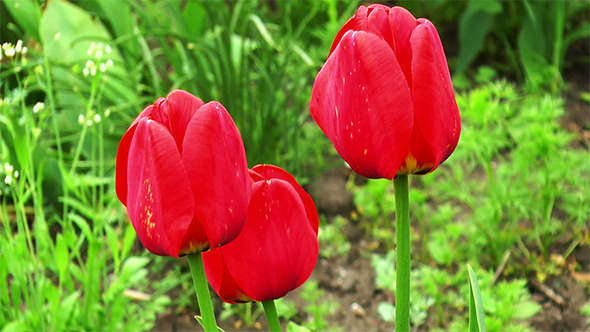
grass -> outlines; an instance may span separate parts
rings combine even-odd
[[[151,330],[158,314],[193,316],[196,307],[187,266],[175,260],[150,255],[141,247],[114,190],[115,155],[120,138],[139,111],[174,88],[183,88],[204,99],[221,101],[235,119],[245,141],[250,167],[260,162],[277,164],[296,175],[300,182],[308,182],[326,170],[333,149],[309,116],[307,107],[312,83],[340,26],[353,14],[359,2],[327,1],[160,2],[138,1],[40,1],[3,1],[2,8],[0,84],[0,330]],[[463,120],[463,131],[457,150],[439,170],[424,177],[411,177],[410,205],[413,227],[413,282],[411,312],[413,325],[464,329],[468,295],[466,262],[474,267],[480,281],[488,330],[493,331],[503,326],[527,328],[526,319],[538,312],[525,281],[532,276],[540,280],[580,268],[575,261],[560,265],[554,258],[557,253],[566,260],[576,246],[588,247],[589,175],[587,147],[574,147],[576,138],[560,124],[565,104],[553,87],[530,89],[530,82],[486,81],[507,69],[486,67],[474,75],[479,82],[473,87],[466,69],[457,97]],[[348,222],[359,226],[363,236],[378,244],[377,249],[360,254],[370,259],[377,274],[375,282],[380,291],[389,293],[396,271],[380,261],[392,258],[393,187],[389,181],[370,181],[360,185],[350,180],[356,209],[353,216],[322,217],[320,228],[321,258],[331,260],[348,255],[356,248],[341,231]],[[331,302],[321,301],[322,286],[310,281],[302,290],[300,311],[287,301],[278,304],[279,315],[295,330],[347,329],[341,326],[329,326]],[[220,318],[255,324],[260,312],[257,306],[226,307]],[[565,45],[570,45],[585,31],[568,23],[564,26]],[[493,274],[509,251],[512,257],[500,280]],[[379,310],[383,322],[391,319],[392,307],[384,303]],[[559,69],[567,62],[562,54],[556,54],[552,65]],[[458,20],[459,12],[446,10],[442,18]],[[527,309],[519,315],[509,308],[516,303]],[[578,18],[579,7],[571,13]],[[568,250],[555,251],[565,244]]]

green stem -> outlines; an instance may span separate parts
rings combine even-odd
[[[197,252],[188,255],[187,257],[191,271],[200,310],[203,321],[203,327],[206,332],[217,332],[217,326],[209,290],[208,282],[205,274],[201,252]]]
[[[270,331],[273,332],[282,332],[281,327],[277,313],[276,308],[274,301],[275,300],[267,300],[269,301],[264,301],[262,302],[265,313]]]
[[[407,175],[401,175],[394,181],[396,212],[397,254],[396,271],[396,332],[403,332],[409,331],[410,327],[409,308],[410,310],[410,231],[409,208],[409,188]]]

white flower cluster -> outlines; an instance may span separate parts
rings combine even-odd
[[[98,71],[105,73],[109,67],[110,68],[114,65],[113,60],[108,57],[112,53],[112,49],[110,45],[99,42],[98,43],[92,42],[86,54],[92,59],[87,60],[85,66],[82,71],[85,77],[92,76],[96,76]],[[106,60],[103,62],[103,58]]]
[[[102,119],[101,115],[94,111],[95,110],[90,110],[86,115],[82,114],[79,114],[78,119],[78,123],[81,125],[91,126],[95,123],[99,123]]]
[[[9,186],[11,185],[13,180],[18,178],[19,174],[18,170],[14,170],[13,166],[12,165],[8,163],[4,163],[3,166],[3,170],[5,174],[4,183]]]
[[[0,60],[4,59],[3,58],[3,55],[7,57],[8,58],[12,58],[19,54],[25,55],[26,54],[28,50],[26,46],[23,46],[23,41],[19,39],[15,45],[9,42],[6,42],[2,44],[0,52]]]

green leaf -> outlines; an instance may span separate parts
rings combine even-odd
[[[303,326],[297,324],[291,321],[290,321],[287,326],[286,332],[311,332],[311,330]]]
[[[30,0],[6,0],[5,5],[8,10],[12,16],[16,21],[24,30],[25,34],[32,37],[38,41],[39,39],[39,18],[37,9],[34,1]]]
[[[201,316],[195,315],[194,317],[202,327],[204,327],[203,320]],[[225,332],[221,327],[217,326],[217,331],[220,332]]]
[[[395,320],[395,306],[392,304],[388,302],[380,302],[377,309],[379,315],[383,321],[388,322],[394,322]]]
[[[55,257],[60,279],[63,279],[68,267],[69,259],[69,254],[67,245],[62,234],[57,234],[55,246]]]
[[[513,319],[520,319],[525,320],[530,318],[534,316],[538,312],[542,309],[541,305],[533,301],[525,301],[527,302],[522,302],[518,304],[517,308],[514,312],[512,316]]]
[[[517,41],[520,54],[521,61],[528,79],[532,78],[547,71],[548,63],[545,57],[546,49],[546,41],[541,24],[541,19],[532,8],[528,7],[527,16],[518,35]]]
[[[483,304],[481,294],[475,273],[468,263],[469,281],[470,286],[469,313],[469,331],[474,332],[478,331],[481,332],[485,332],[486,330],[485,326]]]
[[[129,39],[129,36],[133,35],[133,31],[135,24],[131,12],[130,6],[128,1],[98,0],[97,2],[105,17],[111,24],[117,39],[122,38],[126,38],[126,40],[122,43],[126,49],[135,57],[139,57],[139,45],[136,39]]]
[[[196,37],[202,35],[204,26],[206,19],[207,13],[203,6],[198,2],[194,1],[190,1],[186,3],[183,13],[183,15],[189,34]]]
[[[1,332],[17,332],[28,331],[32,330],[30,326],[28,326],[24,320],[17,320],[19,321],[14,321],[8,324],[2,328]]]
[[[88,51],[92,42],[112,43],[112,39],[100,21],[96,20],[84,10],[68,2],[60,0],[49,1],[42,15],[39,30],[44,49],[50,61],[64,66],[53,66],[55,80],[66,86],[72,86],[71,82],[80,80],[80,74],[74,74],[69,68],[76,63],[82,67],[89,58]],[[113,65],[107,72],[108,79],[105,83],[104,96],[112,102],[123,102],[132,99],[136,94],[132,87],[137,85],[129,80],[131,76],[124,67],[125,62],[119,53],[116,47],[112,47],[112,52],[107,56],[113,61]],[[60,99],[76,98],[76,94],[69,89],[57,90]]]
[[[460,50],[456,67],[456,72],[461,73],[470,65],[482,48],[483,42],[491,27],[493,22],[494,16],[502,10],[501,4],[495,1],[487,1],[483,2],[477,1],[470,1],[468,8],[460,18],[459,27],[459,34]]]

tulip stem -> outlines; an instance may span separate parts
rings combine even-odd
[[[402,332],[409,331],[410,327],[410,319],[409,315],[410,307],[410,230],[409,207],[409,187],[407,175],[400,175],[394,180],[396,215],[396,233],[397,237],[396,274],[396,332]]]
[[[267,320],[270,332],[282,332],[281,327],[277,313],[276,308],[274,301],[275,300],[268,300],[262,302],[265,313]]]
[[[202,324],[205,332],[217,332],[217,326],[210,295],[208,282],[205,273],[201,251],[187,255],[197,297],[199,307],[202,318]]]

